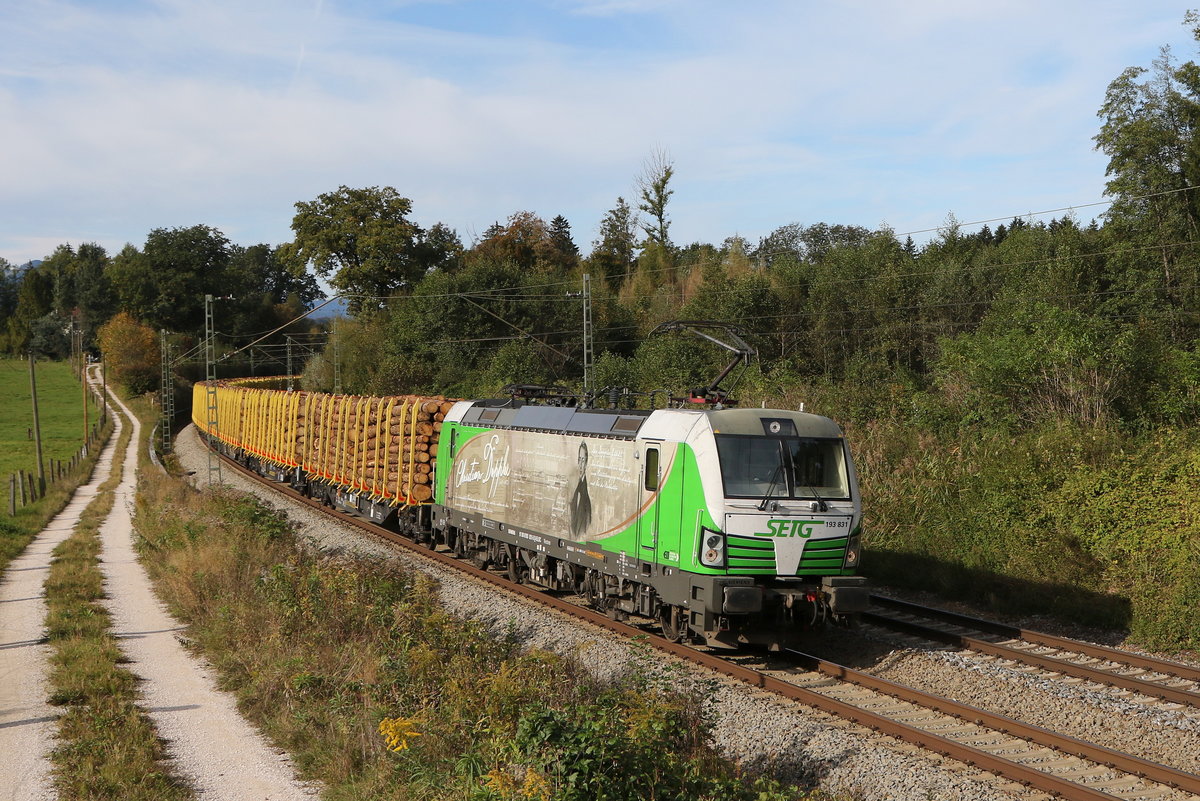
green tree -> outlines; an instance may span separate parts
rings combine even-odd
[[[17,293],[15,309],[7,321],[8,343],[9,352],[20,353],[27,349],[30,339],[31,327],[36,320],[50,313],[53,308],[54,279],[45,273],[38,267],[31,267],[24,272]]]
[[[639,209],[649,215],[651,221],[642,225],[649,241],[664,248],[670,248],[669,228],[670,224],[666,208],[673,191],[667,187],[674,174],[674,165],[667,152],[661,149],[655,149],[643,164],[643,169],[637,180],[640,199]]]
[[[0,340],[0,347],[7,349],[7,322],[14,312],[17,305],[17,298],[20,285],[20,276],[8,261],[0,257]]]
[[[1103,105],[1098,113],[1103,122],[1095,145],[1109,157],[1106,193],[1115,199],[1107,214],[1106,232],[1114,236],[1131,255],[1123,257],[1113,281],[1120,290],[1136,295],[1152,290],[1151,306],[1190,311],[1200,300],[1200,272],[1193,243],[1200,235],[1200,98],[1200,67],[1191,60],[1179,66],[1166,47],[1150,68],[1130,67],[1109,85]],[[1184,343],[1195,337],[1200,328],[1194,320],[1176,317],[1169,324],[1174,341]],[[1194,26],[1200,18],[1192,11],[1184,22]],[[1193,35],[1200,41],[1200,30],[1193,28]]]
[[[560,271],[568,271],[579,265],[579,250],[573,241],[569,222],[561,214],[551,220],[548,231],[548,246],[549,258]]]
[[[1198,232],[1197,197],[1187,189],[1200,185],[1200,148],[1196,124],[1200,118],[1200,68],[1191,61],[1176,68],[1168,48],[1164,48],[1149,72],[1143,67],[1130,67],[1109,85],[1099,115],[1104,122],[1095,138],[1096,146],[1109,157],[1107,193],[1116,199],[1108,214],[1113,218],[1130,217],[1152,225],[1159,234],[1173,238],[1194,238]]]
[[[349,308],[355,314],[378,303],[375,299],[411,290],[432,267],[445,261],[449,253],[431,253],[422,229],[409,219],[413,204],[391,187],[351,188],[343,185],[336,191],[323,194],[313,201],[296,203],[292,226],[294,241],[281,246],[280,258],[300,275],[309,264],[336,289],[355,296],[350,299]],[[449,247],[444,237],[439,237],[439,243]]]
[[[453,272],[461,268],[463,259],[464,247],[461,240],[456,231],[443,223],[434,223],[425,235],[423,243],[424,257],[430,271],[437,270]]]
[[[605,214],[600,223],[599,237],[593,244],[593,249],[589,259],[589,269],[595,277],[605,279],[611,288],[616,286],[631,272],[636,260],[639,216],[622,197],[618,197],[616,205]]]
[[[75,259],[76,303],[84,336],[84,347],[89,348],[94,346],[98,329],[117,312],[117,295],[112,285],[107,271],[109,259],[104,248],[96,243],[86,243],[79,246]]]
[[[164,328],[175,331],[196,331],[203,327],[205,295],[225,296],[231,294],[226,271],[230,257],[230,242],[220,231],[206,225],[151,230],[141,251],[127,245],[114,259],[107,272],[117,291],[121,308],[153,328]]]
[[[69,334],[72,323],[71,319],[52,310],[47,314],[33,321],[30,325],[28,350],[41,357],[52,359],[64,359],[71,355],[72,346]]]
[[[53,285],[53,309],[61,316],[70,317],[76,305],[76,255],[74,249],[68,244],[60,244],[38,267],[39,271],[50,279]]]
[[[296,274],[279,260],[277,250],[264,243],[248,247],[232,246],[223,284],[222,295],[231,298],[222,304],[222,329],[243,336],[277,328],[302,315],[323,294],[312,273]],[[298,319],[290,328],[277,332],[269,342],[283,343],[285,335],[304,330],[309,323]]]

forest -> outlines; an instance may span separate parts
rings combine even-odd
[[[0,351],[63,356],[73,323],[135,392],[158,388],[160,330],[186,356],[203,334],[205,294],[220,296],[217,327],[226,370],[284,372],[277,348],[248,366],[243,346],[274,330],[259,347],[307,336],[302,387],[360,393],[422,392],[458,397],[495,396],[508,384],[551,384],[583,392],[583,276],[589,277],[594,343],[591,388],[625,388],[644,405],[708,382],[729,360],[728,353],[702,340],[648,335],[660,322],[681,319],[735,322],[758,353],[731,391],[742,404],[804,409],[832,417],[845,428],[860,472],[867,518],[865,572],[875,581],[969,599],[1013,614],[1051,614],[1082,623],[1123,629],[1148,646],[1200,648],[1200,627],[1192,611],[1200,600],[1200,362],[1200,66],[1165,51],[1151,66],[1128,68],[1107,86],[1094,145],[1108,157],[1107,209],[1087,222],[1069,212],[980,225],[948,217],[936,236],[920,245],[889,230],[826,222],[784,224],[760,239],[681,244],[671,240],[672,159],[663,151],[648,158],[630,199],[617,198],[585,254],[565,218],[519,210],[465,245],[450,226],[414,223],[413,202],[391,187],[341,188],[296,204],[291,243],[239,246],[208,225],[150,231],[144,244],[110,255],[97,244],[62,245],[40,263],[21,270],[0,262]],[[323,297],[319,277],[343,299],[347,312],[334,330],[301,317]]]

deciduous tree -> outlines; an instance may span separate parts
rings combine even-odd
[[[298,274],[309,264],[335,288],[343,292],[364,297],[352,297],[348,305],[354,313],[379,304],[376,299],[410,290],[428,271],[432,265],[441,261],[440,254],[431,254],[422,229],[409,219],[413,204],[391,187],[352,188],[342,185],[336,191],[323,194],[313,201],[296,203],[292,226],[295,240],[282,246],[280,256]]]

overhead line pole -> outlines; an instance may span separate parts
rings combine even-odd
[[[340,350],[340,342],[338,321],[340,317],[334,316],[332,324],[333,338],[333,394],[342,394],[342,380]]]
[[[208,468],[209,486],[220,485],[222,482],[220,458],[216,455],[218,423],[217,390],[216,377],[213,307],[214,299],[213,295],[205,295],[205,348],[207,416]]]
[[[589,398],[591,394],[591,374],[594,355],[593,350],[593,336],[590,282],[590,274],[584,272],[583,278],[583,389],[585,398]]]
[[[160,391],[160,408],[161,446],[163,455],[171,453],[171,418],[169,406],[173,397],[169,349],[166,329],[160,329],[160,352],[162,365]]]

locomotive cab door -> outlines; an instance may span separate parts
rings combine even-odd
[[[649,442],[643,446],[642,457],[643,468],[639,488],[641,513],[638,519],[638,555],[642,560],[660,563],[678,563],[679,530],[683,490],[682,475],[673,475],[679,466],[673,464],[679,447],[675,443]]]
[[[641,479],[638,486],[639,501],[638,505],[639,513],[637,520],[638,542],[638,558],[648,561],[656,561],[656,553],[658,545],[659,519],[661,512],[661,504],[656,503],[661,480],[661,443],[649,443],[642,446],[641,460],[642,464]]]

